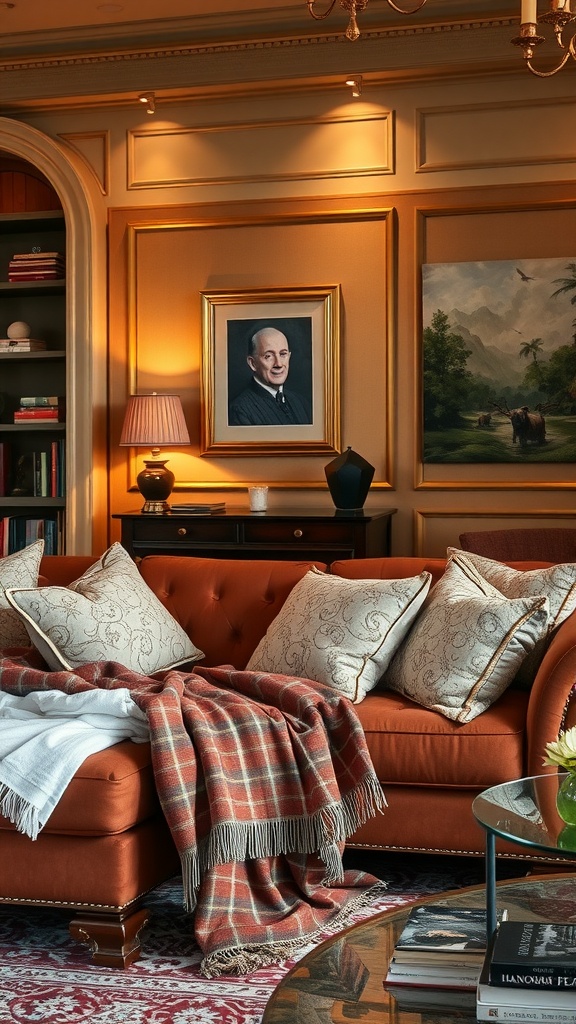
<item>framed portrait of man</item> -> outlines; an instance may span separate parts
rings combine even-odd
[[[314,454],[335,453],[340,448],[340,290],[338,285],[319,288],[202,292],[202,455]]]

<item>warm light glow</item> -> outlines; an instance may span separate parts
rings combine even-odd
[[[347,39],[354,41],[358,39],[360,35],[360,31],[357,24],[356,15],[365,10],[368,5],[369,0],[340,0],[340,7],[344,9],[349,15],[349,20],[345,35]],[[336,0],[330,0],[328,8],[322,13],[317,13],[315,6],[317,0],[306,0],[309,12],[315,20],[322,20],[330,15],[336,4]],[[408,9],[404,9],[392,0],[386,0],[390,8],[403,15],[410,15],[415,13],[423,7],[427,0],[422,0],[414,7]]]
[[[346,80],[346,85],[351,88],[351,92],[353,97],[360,97],[362,92],[362,76],[358,76],[354,77],[351,77]]]
[[[146,110],[147,114],[151,115],[155,113],[155,93],[146,93],[138,96],[139,103],[146,104]]]
[[[527,66],[531,72],[539,77],[549,77],[557,73],[567,62],[570,57],[576,60],[576,50],[575,45],[576,33],[564,42],[563,36],[564,30],[568,24],[576,19],[576,15],[571,12],[571,0],[548,0],[549,9],[538,16],[537,11],[538,5],[537,0],[521,0],[521,14],[520,35],[512,40],[513,44],[521,47]],[[541,24],[548,24],[552,25],[556,42],[562,51],[562,56],[556,65],[548,71],[542,71],[535,68],[531,62],[536,47],[545,42],[545,36],[538,34],[537,28]]]

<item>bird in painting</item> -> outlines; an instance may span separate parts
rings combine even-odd
[[[518,273],[521,278],[523,282],[526,282],[534,280],[535,278],[529,276],[524,273],[521,269],[517,268],[516,267],[516,272]]]

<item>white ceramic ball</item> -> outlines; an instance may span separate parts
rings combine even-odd
[[[25,322],[20,321],[12,322],[7,329],[7,337],[12,340],[26,339],[30,337],[31,331],[30,325]]]

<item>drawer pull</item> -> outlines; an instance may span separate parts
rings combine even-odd
[[[182,527],[177,530],[178,536],[183,537],[187,535],[187,529],[183,527]]]
[[[302,538],[304,532],[300,529],[296,529],[295,531],[294,529],[294,536],[297,540],[298,539]]]

